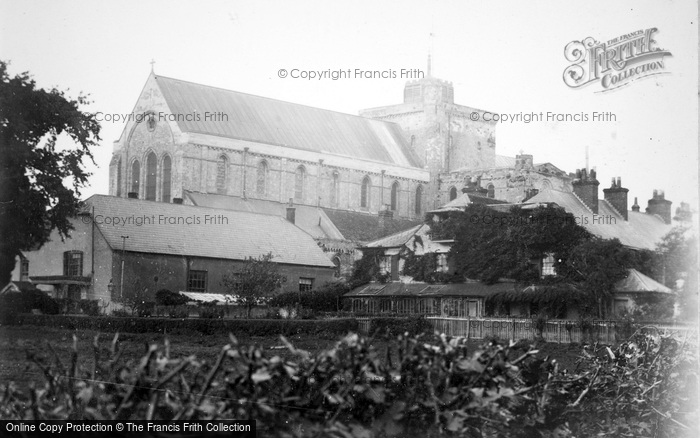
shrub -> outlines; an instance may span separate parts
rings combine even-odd
[[[178,293],[171,291],[167,289],[162,289],[156,292],[156,304],[159,306],[173,306],[184,305],[188,303],[190,299]]]
[[[292,292],[287,292],[274,296],[268,305],[275,307],[295,307],[300,306],[304,308],[319,312],[330,312],[342,310],[343,302],[342,296],[350,290],[348,284],[344,282],[328,282],[319,288],[306,293]]]
[[[97,316],[101,314],[101,310],[99,305],[99,301],[95,300],[80,300],[79,305],[81,312],[87,315],[92,316]]]
[[[4,309],[5,312],[12,313],[26,313],[30,312],[34,309],[40,310],[42,314],[54,315],[59,313],[59,303],[54,299],[44,292],[38,289],[34,289],[16,293],[7,293],[0,298],[0,304]]]
[[[210,319],[215,318],[220,319],[224,318],[225,310],[223,306],[199,306],[198,309],[200,318],[206,318]]]
[[[127,310],[123,309],[114,309],[111,314],[112,316],[117,317],[123,318],[124,317],[131,317],[132,315]]]
[[[152,302],[145,301],[136,305],[136,314],[140,317],[150,317],[153,315],[156,303]]]
[[[188,318],[189,316],[189,307],[186,305],[182,305],[178,306],[173,306],[169,308],[169,312],[168,316],[171,318],[177,318],[181,319]]]
[[[615,349],[595,345],[582,357],[580,371],[574,374],[559,370],[557,363],[537,357],[538,352],[528,345],[487,344],[473,350],[462,340],[442,337],[432,344],[420,338],[399,336],[389,348],[386,360],[381,359],[367,339],[353,334],[343,338],[331,349],[312,356],[282,339],[294,361],[272,356],[257,346],[239,346],[233,335],[212,366],[194,357],[171,358],[168,346],[151,345],[142,359],[125,363],[121,358],[116,335],[108,349],[95,342],[91,356],[95,358],[94,367],[78,359],[79,353],[74,347],[67,371],[58,359],[30,353],[29,357],[48,379],[44,387],[22,392],[10,384],[0,392],[0,417],[6,420],[114,419],[119,421],[217,419],[257,420],[259,436],[310,437],[328,436],[359,437],[549,437],[631,436],[668,438],[699,436],[693,421],[698,414],[696,389],[685,384],[699,366],[695,350],[668,338],[641,335]]]

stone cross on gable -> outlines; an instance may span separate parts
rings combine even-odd
[[[150,62],[152,70],[150,71],[154,72],[154,67],[155,61],[153,58],[151,62]]]

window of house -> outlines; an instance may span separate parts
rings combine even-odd
[[[156,199],[156,188],[157,160],[156,154],[152,152],[148,155],[146,164],[147,168],[146,183],[146,200],[155,201]]]
[[[437,272],[441,272],[445,273],[448,272],[448,255],[446,254],[437,254]]]
[[[303,277],[299,279],[299,292],[307,292],[312,290],[313,288],[313,283],[314,279],[312,278],[303,278]]]
[[[360,206],[364,208],[369,208],[370,197],[371,183],[369,178],[367,176],[363,178],[361,186],[361,201]]]
[[[256,187],[258,195],[263,196],[266,194],[266,187],[268,167],[267,163],[265,161],[261,161],[258,165],[257,174],[257,187]]]
[[[216,170],[216,189],[217,193],[224,194],[226,193],[227,183],[228,161],[225,155],[220,155],[217,161]]]
[[[457,198],[457,189],[454,187],[453,186],[450,190],[449,198],[450,200],[451,201]]]
[[[339,195],[339,189],[340,185],[339,180],[340,178],[338,173],[334,171],[332,178],[331,185],[330,202],[331,206],[335,207],[338,205]]]
[[[29,281],[29,260],[23,257],[22,257],[21,261],[20,270],[20,281]]]
[[[423,191],[422,186],[419,185],[416,189],[415,200],[415,211],[416,215],[420,215],[422,210],[422,195]]]
[[[188,291],[197,292],[207,292],[207,271],[199,270],[190,270],[188,274]]]
[[[550,253],[542,260],[542,277],[547,276],[552,276],[556,275],[554,264],[555,260],[554,255]]]
[[[495,196],[495,188],[493,184],[489,184],[487,187],[487,196],[490,198],[494,198]]]
[[[65,251],[64,254],[64,276],[82,276],[83,272],[83,251]]]
[[[132,164],[131,179],[131,192],[135,193],[138,195],[140,187],[140,163],[138,160],[134,160]]]
[[[163,172],[162,179],[161,198],[162,202],[170,203],[171,199],[171,158],[166,155],[163,160],[163,166],[162,164]]]
[[[388,255],[381,256],[381,257],[379,261],[379,266],[380,274],[387,275],[391,274],[392,258],[392,256]]]
[[[305,180],[306,172],[304,166],[298,166],[295,172],[295,184],[294,199],[299,202],[303,202],[304,196]]]
[[[399,184],[398,182],[394,182],[391,188],[390,208],[393,212],[394,211],[398,210],[398,200]]]

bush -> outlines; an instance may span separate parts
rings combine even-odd
[[[153,315],[156,303],[152,302],[145,301],[136,305],[136,314],[140,317],[150,317]]]
[[[189,307],[186,305],[181,305],[177,306],[170,306],[168,316],[171,318],[176,318],[181,319],[188,318],[189,316]]]
[[[54,315],[59,313],[59,303],[54,299],[44,292],[38,289],[34,289],[18,293],[7,293],[0,298],[0,306],[8,313],[26,313],[30,312],[34,309],[40,310],[42,314]]]
[[[67,371],[58,358],[28,354],[47,379],[46,386],[23,393],[10,384],[0,392],[0,418],[7,420],[89,420],[113,418],[119,421],[219,419],[256,420],[258,436],[299,437],[460,437],[563,438],[604,436],[627,436],[668,438],[697,436],[697,388],[685,384],[699,366],[695,349],[668,338],[640,336],[613,349],[597,345],[586,351],[576,375],[560,370],[556,362],[539,358],[531,345],[490,344],[471,350],[464,340],[443,337],[431,344],[420,338],[399,336],[388,349],[387,360],[382,360],[367,339],[353,334],[342,339],[331,349],[311,356],[282,339],[294,361],[274,356],[256,346],[240,346],[233,335],[213,365],[193,357],[171,358],[168,346],[151,345],[142,360],[125,363],[121,358],[116,336],[109,349],[96,344],[89,356],[96,358],[94,367],[79,359],[78,350],[71,351],[71,379],[65,378]]]
[[[225,312],[225,308],[222,306],[200,306],[198,309],[200,318],[215,319],[220,319],[224,318]]]
[[[296,307],[298,306],[318,312],[330,312],[342,310],[343,302],[343,295],[350,290],[346,282],[326,282],[321,288],[304,293],[294,292],[287,292],[274,296],[268,304],[273,307]]]
[[[36,325],[63,328],[73,330],[89,330],[105,332],[144,333],[169,333],[176,329],[182,329],[206,333],[217,332],[222,333],[231,332],[258,336],[307,334],[323,336],[335,336],[357,331],[358,325],[355,319],[314,320],[218,319],[193,319],[141,318],[132,316],[122,310],[113,310],[112,316],[90,317],[80,317],[64,315],[36,315],[26,314],[18,315],[15,325]]]
[[[80,300],[79,305],[81,312],[87,315],[92,316],[97,316],[101,314],[101,310],[99,305],[99,301],[95,300]]]
[[[175,306],[184,305],[188,303],[190,299],[178,293],[171,291],[167,289],[162,289],[156,292],[156,304],[159,306]]]

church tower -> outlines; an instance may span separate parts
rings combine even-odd
[[[495,166],[495,121],[484,121],[484,111],[454,103],[454,83],[432,77],[430,54],[425,78],[409,81],[405,84],[402,104],[369,109],[360,111],[361,116],[397,123],[402,127],[408,140],[424,166],[430,173],[430,183],[427,189],[428,208],[436,208],[450,200],[442,199],[439,174],[465,168],[486,168]]]

